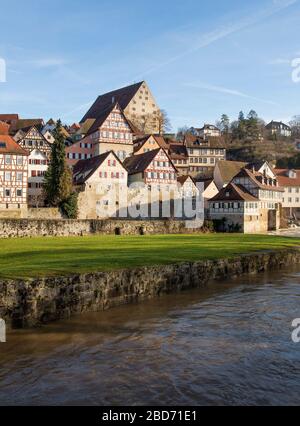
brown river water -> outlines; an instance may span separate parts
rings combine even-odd
[[[300,267],[292,269],[211,284],[207,289],[193,290],[178,294],[165,296],[145,303],[116,308],[106,312],[87,314],[62,322],[55,323],[36,330],[23,330],[10,332],[7,337],[8,342],[0,345],[0,405],[253,405],[300,405],[300,344],[293,343],[291,337],[293,319],[300,318]]]

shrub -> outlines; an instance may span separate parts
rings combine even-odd
[[[78,215],[78,194],[76,193],[71,193],[60,205],[60,207],[64,215],[69,219],[76,219]]]

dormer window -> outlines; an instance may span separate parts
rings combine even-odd
[[[289,170],[288,173],[288,177],[294,179],[298,178],[297,177],[297,174],[295,170]]]
[[[230,193],[228,192],[226,192],[226,198],[229,198],[230,197]]]

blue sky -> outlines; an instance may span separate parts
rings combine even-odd
[[[300,114],[300,85],[293,82],[291,61],[300,56],[300,0],[253,0],[249,2],[233,0],[212,0],[208,1],[190,0],[116,0],[112,1],[104,0],[59,0],[46,1],[29,0],[7,2],[1,5],[0,24],[0,57],[7,62],[7,83],[0,83],[0,113],[18,113],[23,117],[61,118],[68,123],[80,120],[90,105],[99,94],[145,79],[148,83],[159,105],[168,112],[175,132],[180,125],[200,126],[205,122],[214,122],[225,112],[234,120],[240,110],[248,111],[253,108],[267,121],[272,119],[288,121],[294,114]]]

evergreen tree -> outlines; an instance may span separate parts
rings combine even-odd
[[[238,121],[237,135],[240,140],[243,140],[246,136],[246,120],[243,112],[242,110],[239,114]]]
[[[253,110],[251,110],[248,115],[247,117],[246,124],[246,132],[247,138],[251,139],[252,140],[257,140],[259,137],[260,132],[259,129],[259,119],[257,113]]]
[[[228,115],[224,114],[221,117],[220,123],[221,129],[224,134],[228,134],[229,132],[230,125],[230,121]]]
[[[65,140],[61,131],[62,127],[60,119],[54,130],[53,135],[55,140],[52,146],[51,157],[49,166],[45,176],[43,188],[44,188],[46,203],[51,206],[56,207],[61,207],[63,203],[67,203],[69,199],[73,194],[72,173],[66,162],[65,145]]]

